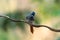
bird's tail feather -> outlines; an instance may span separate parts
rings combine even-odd
[[[30,30],[33,35],[33,33],[34,31],[32,26],[30,26]]]

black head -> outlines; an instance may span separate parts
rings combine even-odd
[[[33,12],[30,14],[34,16],[35,14],[35,12]]]

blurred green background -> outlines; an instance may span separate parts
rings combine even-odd
[[[52,28],[54,28],[59,29],[60,27],[59,28],[60,24],[60,0],[0,0],[0,14],[2,14],[10,17],[11,18],[20,20],[21,19],[25,19],[26,15],[27,15],[33,11],[35,11],[36,12],[35,21],[36,24],[47,24],[48,26],[52,26]],[[31,35],[31,33],[30,33],[28,25],[22,22],[17,22],[19,23],[15,22],[14,22],[10,20],[9,20],[6,18],[0,17],[0,40],[31,40],[33,39],[30,39]],[[54,40],[60,40],[60,36],[59,35],[60,35],[58,32],[58,35],[55,35],[57,37],[54,37]],[[28,37],[28,35],[29,35],[29,36]],[[32,38],[33,38],[34,37],[32,37]],[[44,40],[45,40],[45,39],[44,38]]]

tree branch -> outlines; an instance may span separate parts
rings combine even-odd
[[[8,19],[14,22],[23,22],[29,24],[31,26],[39,28],[40,27],[45,27],[51,30],[52,31],[56,32],[60,32],[60,30],[51,28],[51,27],[44,25],[32,24],[28,22],[25,20],[19,20],[13,19],[8,16],[2,15],[0,15],[0,17],[3,17]]]

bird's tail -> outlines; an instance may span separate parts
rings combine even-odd
[[[33,33],[34,31],[32,26],[30,26],[30,30],[33,35]]]

